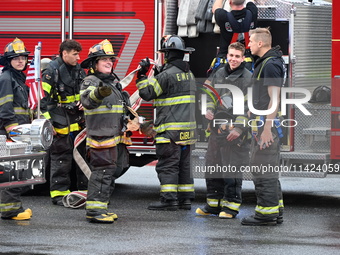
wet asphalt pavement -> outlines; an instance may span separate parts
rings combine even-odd
[[[340,177],[330,176],[323,179],[293,178],[285,177],[281,179],[285,206],[284,223],[281,225],[260,227],[242,226],[240,222],[242,218],[252,214],[255,206],[255,196],[252,181],[244,181],[243,188],[243,202],[240,213],[236,219],[224,220],[211,216],[207,217],[195,216],[195,209],[205,203],[205,182],[201,179],[195,179],[196,197],[191,211],[159,212],[145,209],[149,203],[158,200],[159,185],[156,173],[153,166],[139,168],[132,168],[122,177],[117,180],[116,189],[109,206],[110,210],[118,214],[119,218],[114,224],[92,224],[85,221],[85,209],[71,209],[52,205],[46,191],[40,194],[30,194],[23,196],[24,206],[33,209],[33,218],[29,221],[0,221],[0,254],[22,255],[37,254],[98,255],[121,254],[269,254],[340,254]]]

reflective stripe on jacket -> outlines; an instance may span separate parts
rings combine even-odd
[[[44,118],[49,119],[57,133],[62,134],[67,134],[71,132],[79,131],[83,128],[78,124],[84,117],[84,113],[78,109],[77,103],[80,101],[80,81],[85,77],[85,73],[78,63],[75,67],[68,66],[60,57],[55,60],[51,61],[48,66],[44,71],[42,75],[42,84],[45,96],[41,101],[41,111]]]
[[[178,144],[184,145],[187,144],[192,144],[196,142],[195,100],[195,95],[196,89],[195,78],[191,71],[186,72],[171,64],[167,64],[161,73],[150,79],[144,78],[137,80],[137,86],[141,98],[147,101],[154,100],[154,105],[156,109],[156,118],[154,128],[157,132],[156,143],[169,143],[171,140]]]
[[[125,137],[122,131],[123,127],[122,121],[125,111],[123,103],[123,98],[120,91],[112,84],[103,82],[103,84],[111,87],[112,91],[112,94],[104,98],[100,97],[95,92],[101,80],[94,75],[90,75],[83,80],[80,93],[81,97],[81,102],[84,108],[87,130],[87,145],[93,148],[108,148],[113,147],[120,143],[131,144],[131,138]]]
[[[0,129],[2,130],[2,134],[11,127],[17,125],[30,123],[30,113],[28,105],[28,97],[29,89],[23,81],[13,78],[12,71],[11,69],[4,71],[0,77]],[[24,79],[25,75],[22,74]]]

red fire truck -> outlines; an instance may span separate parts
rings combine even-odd
[[[4,49],[5,45],[16,37],[23,40],[27,49],[31,52],[30,58],[34,53],[34,49],[38,42],[42,44],[41,57],[53,58],[57,54],[60,42],[68,38],[78,40],[82,45],[81,60],[86,58],[90,47],[104,39],[110,40],[114,47],[115,53],[119,55],[119,60],[115,65],[115,73],[121,79],[138,67],[139,61],[147,56],[151,58],[155,57],[156,42],[161,35],[161,23],[158,19],[160,11],[157,1],[150,0],[142,1],[134,0],[130,1],[118,1],[102,0],[93,2],[88,0],[62,0],[58,1],[38,0],[31,0],[27,1],[13,0],[2,4],[0,22],[0,49]],[[136,132],[133,138],[134,142],[130,149],[132,165],[144,165],[155,159],[153,141]],[[153,119],[153,110],[151,103],[144,103],[139,112],[145,119]],[[136,90],[136,85],[132,84],[125,89],[131,94]]]
[[[282,164],[295,166],[291,174],[299,176],[308,176],[323,177],[334,168],[340,157],[340,146],[336,146],[339,141],[340,127],[337,123],[340,116],[340,106],[336,97],[339,92],[340,78],[340,61],[335,56],[331,65],[333,45],[333,56],[340,45],[340,29],[335,25],[339,18],[335,15],[337,3],[333,0],[333,36],[332,32],[332,3],[321,0],[254,0],[259,9],[259,19],[258,26],[265,27],[270,26],[273,37],[273,45],[281,45],[288,71],[287,87],[297,87],[306,88],[311,92],[320,85],[332,86],[332,104],[306,104],[305,106],[313,115],[305,117],[299,109],[291,105],[287,109],[287,119],[297,119],[298,126],[288,128],[288,135],[282,146]],[[115,64],[115,71],[120,78],[124,77],[138,66],[139,61],[147,56],[156,60],[161,36],[165,34],[177,34],[182,27],[176,25],[179,14],[179,3],[185,1],[171,0],[129,0],[121,1],[99,0],[95,1],[85,0],[61,0],[57,1],[41,0],[11,0],[2,4],[0,22],[0,49],[4,48],[5,44],[17,36],[24,41],[27,49],[32,51],[39,40],[42,44],[42,57],[52,57],[58,53],[59,42],[67,38],[75,39],[80,42],[84,48],[80,58],[85,60],[88,48],[104,39],[110,39],[120,59]],[[220,35],[212,32],[200,32],[195,35],[182,36],[188,45],[197,49],[190,57],[191,68],[199,83],[204,81],[211,61],[215,57]],[[134,144],[130,148],[132,164],[141,166],[155,159],[153,141],[136,133],[133,139]],[[201,164],[204,160],[206,146],[204,133],[205,123],[198,110],[199,141],[193,154],[194,164]],[[153,108],[151,103],[144,102],[138,113],[148,119],[153,119]],[[131,95],[136,89],[133,82],[126,89]],[[316,169],[316,165],[322,165],[322,169]]]
[[[339,25],[340,19],[340,15],[338,16],[336,15],[340,14],[340,1],[333,1],[332,6],[333,13],[332,14],[332,75],[331,73],[332,81],[332,103],[331,101],[332,109],[332,113],[331,111],[332,116],[331,137],[331,159],[335,160],[340,161],[340,128],[338,124],[337,124],[339,119],[340,113],[340,103],[338,99],[340,94],[340,60],[338,56],[340,51],[340,29]]]

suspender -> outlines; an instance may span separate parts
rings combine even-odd
[[[265,65],[269,59],[274,58],[272,57],[268,57],[262,62],[261,67],[257,76],[256,80],[260,80],[260,76]]]
[[[245,41],[245,46],[248,47],[249,41],[249,31],[251,26],[252,20],[252,14],[250,10],[246,10],[246,15],[243,21],[239,23],[231,12],[227,12],[227,17],[232,29],[233,35],[231,42],[232,43],[237,41],[239,33],[244,33]]]

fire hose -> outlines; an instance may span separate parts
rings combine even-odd
[[[83,157],[78,150],[78,146],[86,139],[87,132],[85,127],[76,137],[74,143],[73,155],[75,161],[78,165],[81,170],[89,180],[91,174],[91,170],[89,166]],[[82,207],[86,201],[86,192],[79,193],[79,191],[75,191],[70,193],[63,198],[63,203],[65,207],[78,208]],[[142,100],[139,95],[139,91],[137,89],[130,97],[131,107],[129,107],[129,111],[136,117],[138,118],[137,111],[141,104]],[[121,80],[120,83],[123,89],[129,85],[133,79],[136,73],[140,69],[140,65]],[[152,77],[154,72],[152,67],[149,73],[149,77]],[[149,59],[152,65],[157,65],[158,63],[151,59]],[[85,201],[84,199],[85,196]]]

